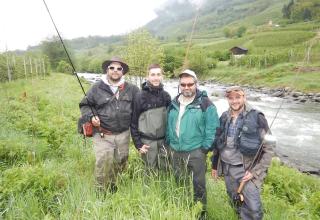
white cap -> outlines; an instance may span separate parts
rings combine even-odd
[[[197,77],[194,71],[187,69],[183,71],[179,74],[179,78],[182,78],[180,77],[184,74],[191,76],[197,81]]]

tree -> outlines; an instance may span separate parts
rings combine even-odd
[[[212,64],[211,61],[207,62],[207,55],[203,49],[198,49],[190,52],[190,56],[188,68],[192,69],[194,71],[198,74],[201,75],[205,75],[208,71],[210,66],[211,69],[210,63],[211,64]]]
[[[228,28],[224,28],[223,33],[224,31],[224,36],[227,38],[231,38],[232,36],[232,31]]]
[[[291,18],[292,8],[294,5],[294,0],[289,0],[291,1],[287,4],[289,5],[284,5],[282,9],[283,17],[289,19]]]
[[[164,52],[158,41],[154,38],[151,35],[146,29],[140,29],[133,32],[128,35],[126,44],[125,53],[125,57],[130,67],[130,72],[136,76],[138,76],[141,84],[143,76],[145,76],[147,71],[148,66],[152,63],[157,63],[161,65],[163,64],[164,56]]]
[[[246,31],[246,27],[242,26],[237,29],[237,34],[236,32],[237,37],[241,38]]]
[[[72,74],[73,72],[71,65],[67,62],[63,60],[61,60],[58,64],[57,68],[55,69],[59,72],[64,73],[68,73]]]
[[[69,62],[65,52],[61,43],[57,37],[53,37],[52,39],[48,39],[47,41],[43,41],[41,44],[41,49],[43,53],[44,54],[48,57],[50,64],[51,68],[55,70],[57,70],[57,68],[59,64],[59,62],[63,60],[64,61],[68,63]],[[70,53],[70,50],[67,51]]]
[[[303,19],[304,21],[311,20],[312,19],[312,15],[310,10],[307,8],[306,7],[303,11]]]

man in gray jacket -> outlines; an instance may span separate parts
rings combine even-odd
[[[260,193],[261,186],[265,177],[272,158],[275,142],[271,142],[272,138],[267,138],[270,132],[267,121],[261,112],[250,107],[246,102],[246,98],[244,90],[238,86],[231,86],[226,91],[226,95],[229,105],[229,110],[223,113],[220,118],[220,127],[216,133],[216,138],[214,142],[214,150],[215,154],[212,160],[212,177],[215,178],[223,173],[228,195],[234,204],[237,212],[243,220],[256,219],[254,220],[262,219],[263,215]],[[240,193],[239,186],[245,184]]]
[[[137,86],[131,84],[125,81],[124,76],[129,70],[129,66],[118,57],[114,57],[102,63],[102,71],[107,74],[99,81],[93,85],[87,93],[87,97],[84,97],[80,103],[81,114],[85,121],[91,122],[93,126],[93,143],[96,160],[95,165],[95,175],[98,189],[102,189],[109,188],[111,192],[117,191],[116,182],[116,175],[124,169],[128,160],[130,135],[129,128],[131,122],[133,99],[139,90]],[[92,109],[95,113],[93,116]]]

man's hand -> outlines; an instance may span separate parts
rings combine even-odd
[[[144,154],[148,152],[148,149],[151,147],[149,145],[145,145],[145,144],[139,149],[139,153],[142,154]]]
[[[244,177],[243,176],[242,181],[246,182],[252,179],[253,177],[252,173],[248,171],[246,171]]]
[[[91,121],[93,125],[93,126],[98,127],[100,126],[100,120],[98,116],[93,116],[95,117],[92,117]]]
[[[217,170],[213,169],[211,171],[211,177],[215,180],[219,179],[218,178],[218,174]]]

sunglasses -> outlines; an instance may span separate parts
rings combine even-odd
[[[180,83],[180,86],[184,88],[186,87],[190,87],[189,88],[193,86],[194,86],[195,83]]]
[[[122,71],[123,69],[123,67],[117,67],[117,68],[113,66],[109,66],[108,68],[109,70],[113,70]]]

